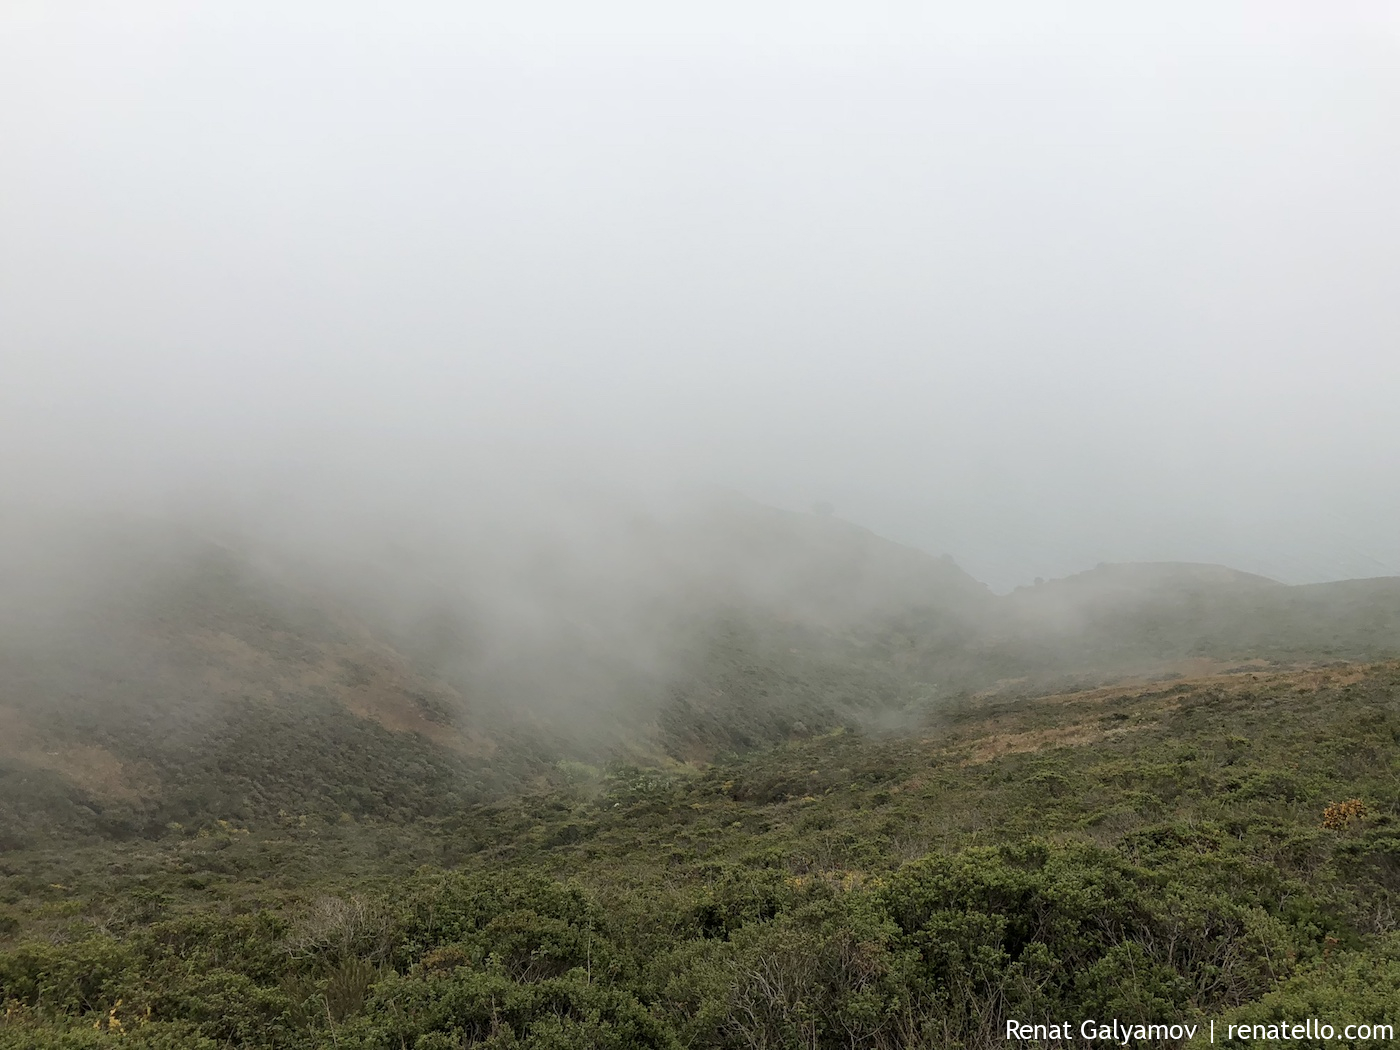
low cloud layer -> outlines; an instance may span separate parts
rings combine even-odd
[[[420,5],[410,13],[357,4],[102,7],[14,3],[0,15],[0,357],[0,434],[6,502],[293,508],[329,486],[355,490],[361,517],[385,501],[499,485],[660,492],[719,485],[794,509],[828,500],[842,516],[958,562],[998,589],[1116,559],[1220,561],[1292,582],[1400,572],[1394,463],[1399,462],[1400,212],[1400,24],[1383,4],[1328,10],[1235,4],[1146,13],[1105,4],[1063,11],[1008,5],[916,15],[896,7],[710,5],[679,15],[645,5]]]

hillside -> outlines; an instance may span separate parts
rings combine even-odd
[[[1318,1017],[1337,1022],[1400,1023],[1400,948],[1395,931],[1400,663],[1288,672],[1248,672],[1027,699],[989,697],[950,704],[922,725],[892,737],[837,730],[700,767],[570,766],[556,788],[441,811],[410,824],[333,821],[297,812],[270,823],[225,821],[177,829],[159,840],[7,851],[0,866],[0,983],[8,1002],[0,1043],[17,1046],[344,1047],[1000,1047],[1006,1018],[1117,1017],[1124,1023],[1216,1023],[1222,1046],[1251,1045],[1223,1037],[1227,1025]],[[1388,1040],[1352,1039],[1339,1045],[1388,1046]]]
[[[677,522],[631,521],[608,555],[582,559],[554,549],[515,549],[509,590],[499,578],[446,578],[410,597],[397,590],[413,567],[364,563],[329,580],[323,567],[145,522],[103,522],[10,531],[0,612],[0,714],[8,731],[0,742],[0,829],[15,842],[39,831],[141,836],[211,814],[264,821],[288,810],[411,821],[433,806],[499,796],[540,780],[562,758],[600,760],[621,751],[647,758],[700,758],[787,738],[796,728],[827,729],[907,698],[908,684],[861,653],[844,632],[868,617],[911,606],[960,609],[990,596],[955,567],[838,522],[733,507]]]
[[[836,520],[727,501],[668,515],[598,517],[588,528],[500,538],[496,547],[329,545],[325,554],[135,521],[7,531],[0,579],[0,1046],[35,1048],[567,1048],[990,1047],[1004,1045],[1004,1021],[1073,1016],[1223,1025],[1313,1017],[1400,1023],[1399,889],[1400,580],[1290,587],[1211,565],[1108,566],[997,598],[955,566]]]
[[[0,624],[0,836],[15,845],[57,834],[148,837],[207,820],[269,821],[286,812],[402,822],[556,783],[560,762],[698,763],[836,729],[896,731],[920,724],[954,700],[987,692],[1028,696],[1128,679],[1166,679],[1244,665],[1285,667],[1400,656],[1400,580],[1360,581],[1298,588],[1208,565],[1108,566],[997,598],[949,561],[904,548],[837,519],[791,514],[729,499],[678,515],[623,518],[605,545],[593,534],[511,547],[507,569],[469,564],[409,588],[432,550],[328,570],[251,544],[218,543],[192,530],[135,522],[10,532]]]

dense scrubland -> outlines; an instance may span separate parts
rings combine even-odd
[[[23,1047],[981,1047],[1005,1044],[1005,1020],[1241,1021],[1324,1019],[1400,1022],[1400,589],[1389,579],[1299,589],[1209,566],[1111,566],[996,598],[950,563],[894,547],[836,521],[747,511],[703,566],[749,560],[701,601],[646,594],[643,620],[666,634],[593,631],[588,622],[544,633],[559,663],[526,646],[490,663],[470,642],[481,621],[446,602],[419,616],[375,619],[363,597],[268,572],[230,548],[199,544],[137,564],[144,588],[114,587],[7,620],[0,657],[0,999],[0,1045]],[[802,587],[737,588],[777,544]],[[640,637],[646,659],[629,659],[619,639]]]

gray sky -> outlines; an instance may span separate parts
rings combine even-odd
[[[185,486],[286,485],[328,468],[371,480],[411,464],[453,486],[486,463],[509,475],[608,476],[622,485],[725,485],[788,507],[829,500],[841,515],[959,562],[998,589],[1112,560],[1214,560],[1295,582],[1400,570],[1400,9],[1394,4],[451,3],[96,3],[8,0],[0,9],[0,477],[13,499],[152,493]]]

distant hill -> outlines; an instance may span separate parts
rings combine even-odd
[[[1241,661],[1254,658],[1280,662],[1388,656],[1400,652],[1400,577],[1298,587],[1220,566],[1179,563],[1115,564],[1013,592],[1003,603],[1002,630],[1015,641],[1041,649],[1041,658],[1048,664],[1126,671],[1186,660]]]

